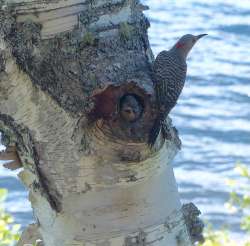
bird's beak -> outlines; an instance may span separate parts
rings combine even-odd
[[[209,34],[201,34],[196,36],[196,40],[198,40],[203,37]]]

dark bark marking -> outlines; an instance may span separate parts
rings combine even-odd
[[[15,142],[17,150],[21,155],[30,157],[34,163],[28,163],[24,160],[23,166],[31,165],[27,168],[37,173],[37,176],[44,195],[45,195],[52,208],[57,212],[61,211],[60,195],[53,186],[53,192],[50,188],[50,185],[48,180],[43,174],[39,166],[39,156],[37,152],[36,145],[28,129],[22,126],[15,123],[13,118],[9,116],[0,113],[0,120],[9,131],[6,131],[6,129],[0,129],[0,130],[10,138],[10,142]]]
[[[141,229],[137,236],[133,237],[129,236],[125,238],[125,246],[145,246],[147,245],[146,238],[146,233],[143,231]]]
[[[5,71],[5,61],[4,56],[1,52],[0,54],[0,73]]]

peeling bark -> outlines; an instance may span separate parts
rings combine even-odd
[[[3,166],[8,169],[13,170],[14,170],[18,169],[22,167],[22,164],[17,152],[15,146],[10,146],[4,151],[0,152],[0,160],[8,160],[9,162],[4,164]]]
[[[180,147],[180,141],[170,119],[166,120],[164,134],[160,134],[153,149],[147,146],[148,133],[157,114],[151,72],[151,64],[153,57],[148,41],[147,30],[149,23],[141,11],[146,8],[135,0],[85,0],[25,1],[1,1],[0,20],[0,131],[7,137],[6,146],[16,146],[16,153],[24,168],[18,175],[29,190],[29,196],[37,222],[37,226],[45,246],[70,246],[74,245],[95,246],[139,246],[148,245],[159,246],[192,245],[183,215],[172,168],[170,164]]]

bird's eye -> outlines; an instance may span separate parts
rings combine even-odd
[[[192,42],[193,43],[197,42],[196,41],[193,37]]]

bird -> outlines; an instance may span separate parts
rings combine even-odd
[[[156,102],[158,114],[154,122],[149,134],[148,141],[149,146],[153,146],[158,136],[163,125],[163,123],[167,116],[177,103],[179,97],[183,89],[185,83],[187,70],[187,65],[186,60],[189,53],[198,40],[203,37],[207,35],[207,34],[194,35],[190,34],[186,34],[180,38],[170,50],[165,50],[160,52],[157,56],[153,64],[153,71],[152,75],[154,86],[154,90],[156,97]]]
[[[130,123],[132,123],[139,119],[142,114],[143,108],[143,106],[140,101],[139,97],[135,96],[137,95],[129,94],[127,94],[123,96],[120,101],[120,113],[122,117],[122,119]]]

